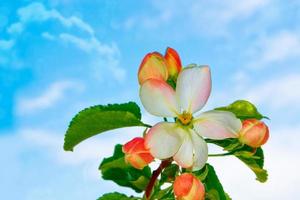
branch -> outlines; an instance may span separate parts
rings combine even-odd
[[[155,183],[158,177],[164,168],[165,168],[171,164],[172,160],[170,159],[162,161],[159,167],[154,171],[153,170],[152,176],[145,191],[146,200],[147,198],[148,200],[151,194]]]

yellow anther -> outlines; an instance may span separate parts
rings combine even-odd
[[[178,116],[179,121],[184,125],[185,125],[189,124],[192,120],[192,114],[185,112],[182,113],[182,114]]]

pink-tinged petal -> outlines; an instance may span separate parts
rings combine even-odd
[[[192,167],[193,163],[193,144],[191,139],[189,135],[189,132],[187,132],[182,144],[178,151],[173,158],[177,163],[180,166],[184,168],[188,168]]]
[[[254,148],[257,148],[261,146],[266,143],[269,137],[269,130],[266,124],[263,122],[256,119],[247,119],[242,122],[242,128],[240,132],[239,133],[239,140],[243,143]]]
[[[198,117],[195,119],[193,123],[195,131],[200,135],[211,139],[216,139],[235,138],[237,137],[239,132],[241,129],[242,125],[241,120],[238,119],[233,113],[225,111],[210,111],[203,113]]]
[[[194,161],[192,170],[195,171],[202,169],[207,161],[208,157],[208,148],[207,144],[204,140],[203,138],[193,131],[191,133],[192,141],[194,149],[194,157],[193,159]]]
[[[157,52],[153,52],[146,55],[140,65],[138,73],[138,79],[140,84],[142,84],[149,79],[167,80],[168,76],[167,65],[165,59],[161,54]]]
[[[166,50],[165,57],[166,62],[169,76],[173,77],[177,77],[182,68],[182,66],[180,58],[177,52],[172,48],[168,47]]]
[[[174,123],[162,122],[161,122],[152,127],[146,135],[145,138],[145,142],[146,148],[150,150],[151,154],[156,158],[161,159],[166,159],[171,157],[175,155],[175,154],[179,149],[183,141],[185,132],[182,128],[178,127],[178,125]]]
[[[176,117],[179,109],[176,99],[176,97],[175,92],[172,87],[167,84],[166,82],[154,79],[150,79],[143,83],[140,89],[140,98],[143,105],[148,112],[154,115],[162,117]]]
[[[200,67],[190,67],[182,70],[177,79],[176,94],[180,105],[183,111],[188,111],[186,112],[193,113],[199,111],[206,103],[210,94],[211,90],[211,77],[210,70],[208,66],[202,66]]]
[[[176,177],[173,187],[174,187],[174,193],[176,197],[177,200],[204,200],[205,194],[205,188],[202,182],[197,178],[193,175],[188,173],[185,173],[181,175]]]
[[[143,168],[154,160],[154,157],[150,154],[149,150],[145,148],[145,142],[144,138],[138,137],[135,138],[123,145],[122,150],[125,154],[125,158],[126,162],[130,163],[132,166],[138,169],[143,169]]]

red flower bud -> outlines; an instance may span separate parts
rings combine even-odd
[[[176,197],[177,200],[204,200],[205,194],[205,190],[204,186],[201,181],[194,176],[194,175],[187,173],[177,176],[174,182],[174,193]]]
[[[168,47],[166,50],[165,57],[167,65],[168,73],[170,77],[177,77],[182,68],[182,66],[180,58],[177,52],[172,48]]]
[[[125,154],[125,158],[126,162],[130,163],[132,166],[138,169],[142,169],[154,160],[154,157],[150,154],[149,150],[145,148],[144,142],[144,138],[138,137],[135,138],[128,142],[123,146],[123,151]]]
[[[138,73],[138,79],[140,84],[142,84],[149,79],[155,79],[167,81],[168,75],[167,67],[165,59],[161,54],[157,52],[152,52],[154,53],[148,53],[144,58],[141,64],[140,65]]]
[[[264,122],[254,119],[246,119],[248,120],[244,120],[242,124],[242,128],[239,134],[239,140],[243,143],[254,148],[260,147],[262,145],[266,143],[269,137],[269,131],[267,126],[266,126]]]

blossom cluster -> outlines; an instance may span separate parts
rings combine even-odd
[[[140,99],[146,111],[153,115],[164,119],[147,130],[143,137],[135,138],[123,145],[123,151],[125,154],[125,160],[135,168],[142,169],[155,160],[170,160],[186,171],[178,175],[173,183],[174,193],[177,199],[188,200],[197,200],[204,199],[205,193],[205,188],[199,179],[194,176],[192,172],[202,169],[206,164],[208,157],[208,146],[205,139],[223,140],[229,138],[236,138],[243,144],[255,148],[259,147],[267,142],[269,135],[268,127],[262,121],[255,119],[250,119],[242,120],[236,117],[234,113],[222,110],[213,110],[201,112],[207,101],[210,95],[212,86],[211,71],[210,66],[204,65],[190,65],[183,67],[181,60],[177,52],[171,48],[167,48],[165,55],[155,52],[147,54],[142,61],[138,71],[138,79],[140,87]]]

